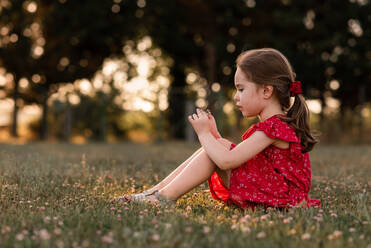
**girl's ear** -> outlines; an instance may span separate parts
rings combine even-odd
[[[262,90],[263,94],[263,98],[265,99],[269,99],[273,94],[273,91],[274,89],[272,85],[264,84],[262,86],[263,92]]]

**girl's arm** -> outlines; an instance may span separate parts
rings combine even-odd
[[[189,116],[188,118],[198,136],[199,139],[202,146],[210,158],[220,169],[224,170],[228,170],[239,166],[252,158],[271,144],[275,141],[275,140],[268,137],[264,132],[260,131],[256,131],[247,139],[242,142],[232,150],[228,150],[221,144],[216,139],[211,132],[208,117],[206,113],[200,109],[197,109],[197,113]]]
[[[210,132],[202,132],[198,134],[198,137],[202,146],[207,153],[210,158],[219,168],[223,170],[227,170],[232,169],[238,167],[245,162],[249,160],[262,151],[271,144],[275,141],[275,140],[268,137],[264,132],[260,131],[255,131],[249,138],[240,143],[232,150],[228,150],[214,138]]]

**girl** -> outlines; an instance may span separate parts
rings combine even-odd
[[[300,82],[295,80],[295,74],[289,62],[278,50],[268,48],[245,51],[237,59],[237,67],[234,80],[237,91],[234,97],[234,101],[244,117],[253,117],[258,116],[260,122],[251,126],[242,136],[243,141],[237,145],[221,137],[216,128],[215,120],[211,114],[199,109],[192,115],[187,118],[197,134],[202,147],[183,163],[161,182],[149,190],[139,194],[122,196],[120,200],[156,202],[173,202],[183,195],[207,180],[213,198],[219,200],[245,208],[254,208],[259,205],[267,207],[315,206],[320,206],[320,201],[315,199],[307,199],[311,181],[311,167],[308,153],[317,142],[310,132],[309,125],[309,112],[302,94]],[[294,97],[294,102],[290,108],[290,97]]]

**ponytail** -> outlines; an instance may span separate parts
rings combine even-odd
[[[306,103],[303,94],[296,94],[294,102],[292,106],[288,111],[286,117],[279,117],[284,121],[291,125],[294,129],[298,137],[301,137],[301,143],[303,147],[302,153],[308,152],[312,150],[315,144],[319,141],[311,134],[309,126],[309,110]]]

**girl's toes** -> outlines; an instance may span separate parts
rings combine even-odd
[[[159,201],[154,195],[150,195],[146,197],[146,200],[152,203],[155,203]]]
[[[129,201],[126,197],[127,196],[119,196],[121,197],[117,197],[112,200],[112,202],[117,202],[121,203]]]

